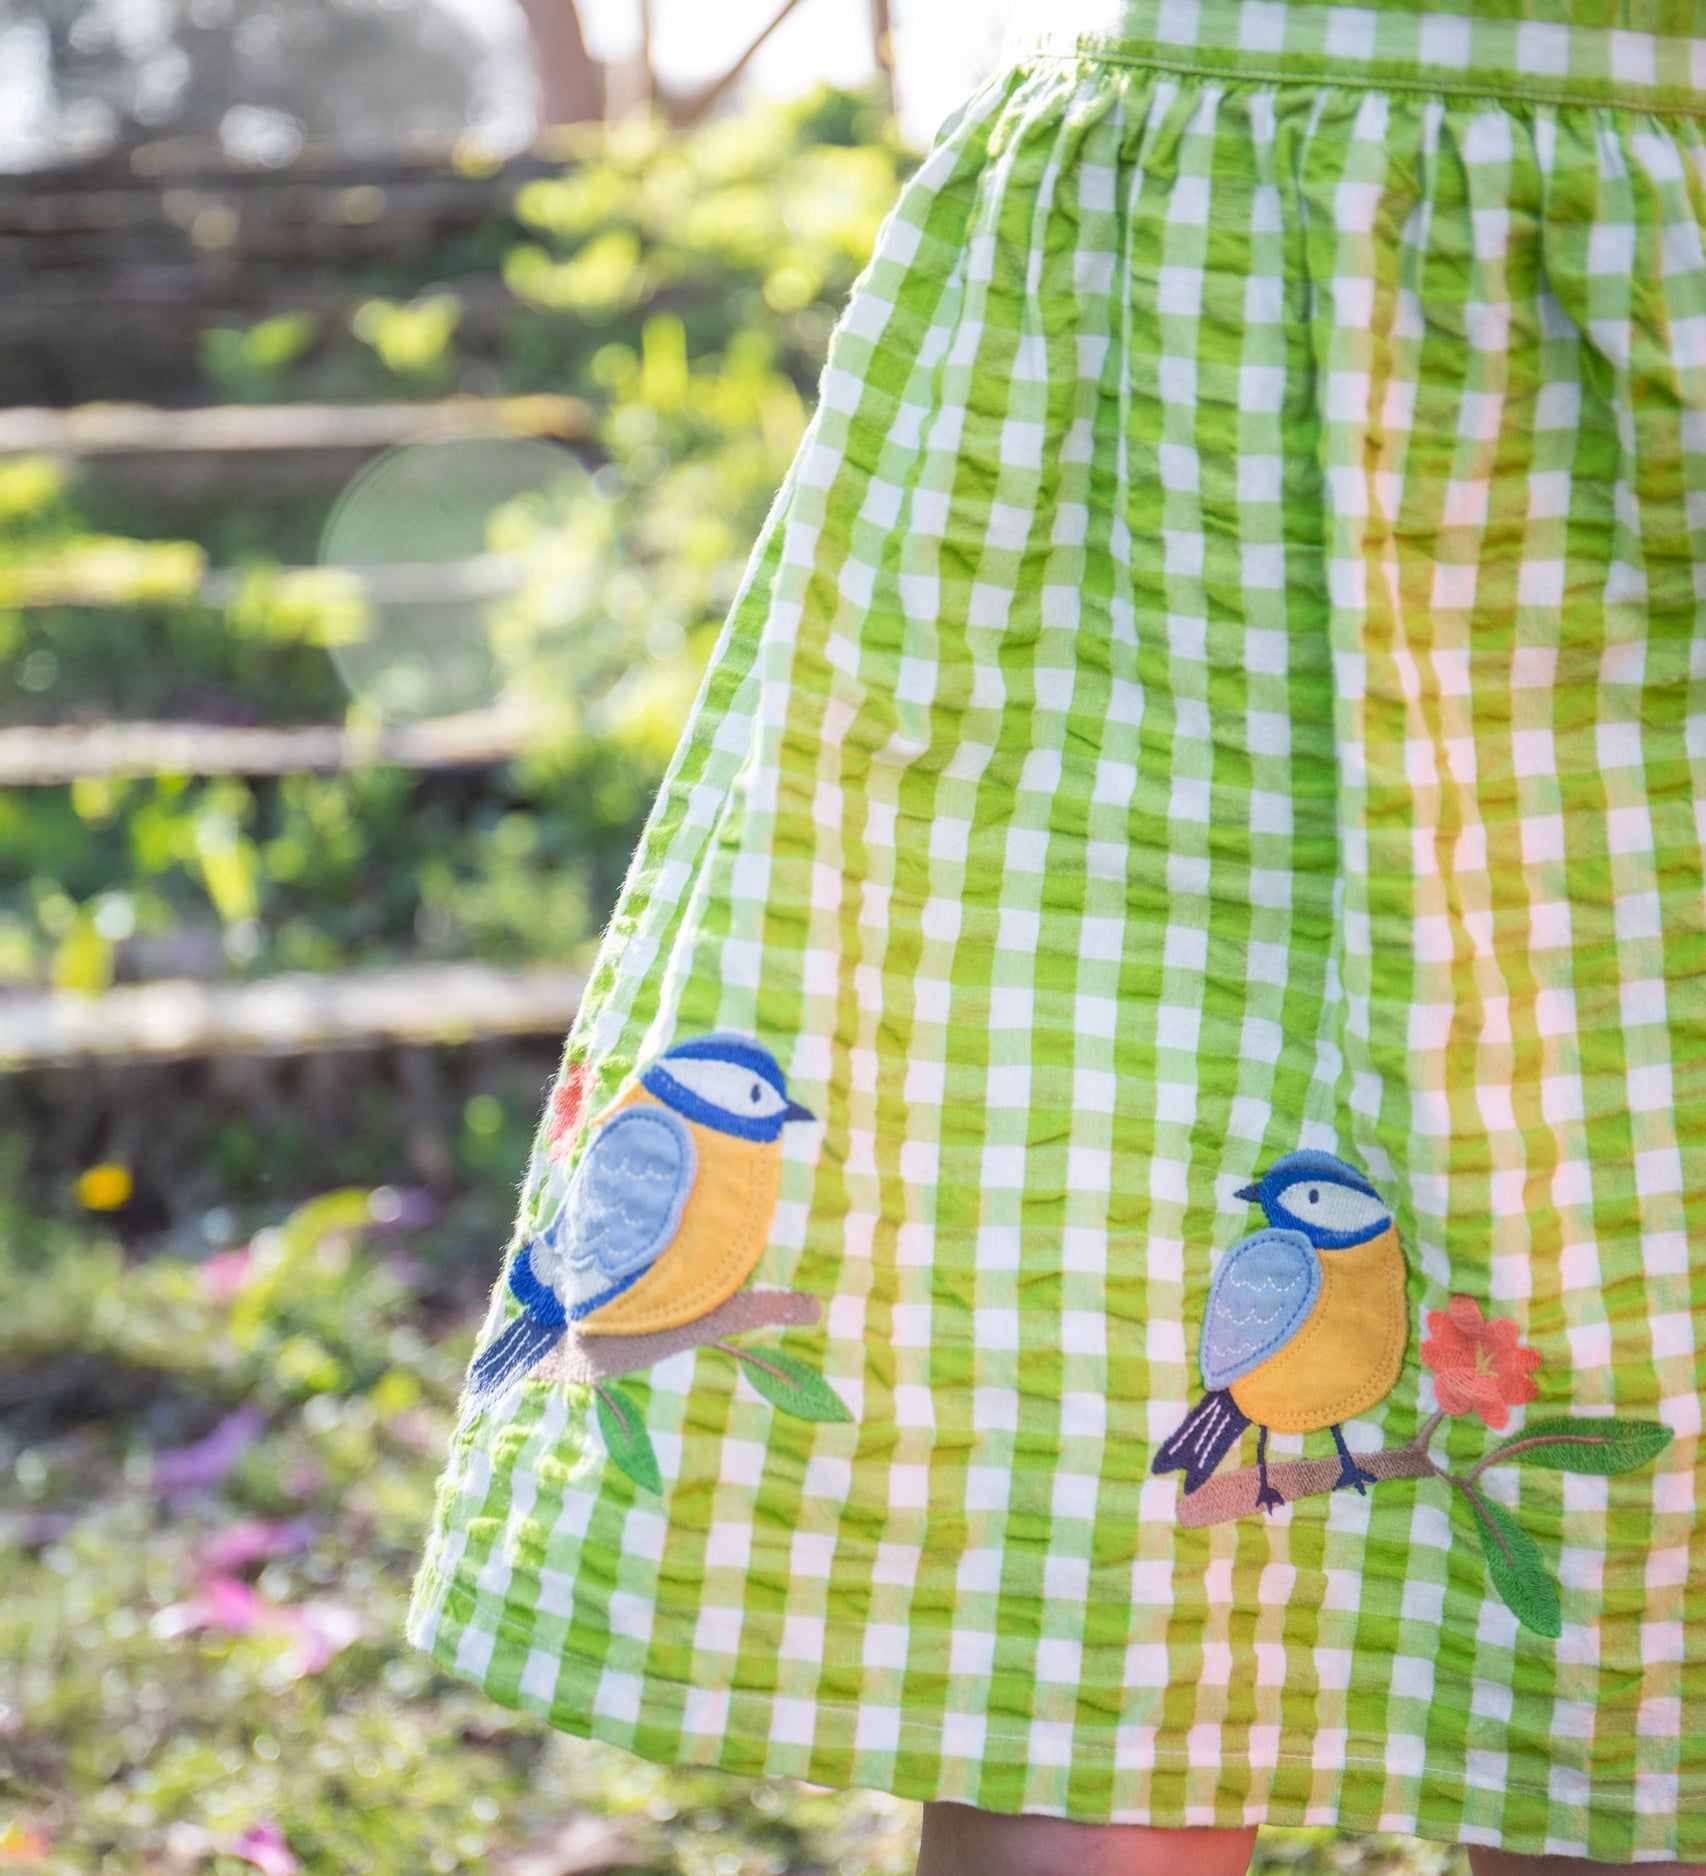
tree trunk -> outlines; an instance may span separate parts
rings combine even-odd
[[[540,111],[543,124],[558,125],[602,120],[605,106],[605,77],[603,67],[588,54],[574,0],[520,0],[527,19],[540,91]]]
[[[895,110],[895,78],[890,0],[870,0],[871,27],[874,62],[878,78],[885,90],[890,114]]]

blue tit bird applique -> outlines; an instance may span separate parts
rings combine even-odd
[[[523,1310],[481,1354],[469,1373],[469,1400],[481,1405],[528,1371],[573,1327],[582,1335],[642,1335],[679,1326],[715,1310],[748,1280],[765,1247],[780,1188],[782,1129],[814,1116],[788,1094],[784,1073],[770,1051],[748,1036],[719,1032],[678,1043],[649,1066],[588,1124],[588,1143],[551,1222],[511,1259],[507,1283]]]
[[[1237,1197],[1261,1205],[1268,1224],[1227,1251],[1211,1281],[1199,1348],[1199,1366],[1205,1393],[1153,1458],[1152,1473],[1183,1472],[1186,1492],[1198,1490],[1250,1425],[1257,1426],[1258,1504],[1269,1510],[1285,1501],[1269,1484],[1266,1467],[1269,1432],[1331,1431],[1342,1465],[1336,1484],[1364,1491],[1373,1476],[1357,1465],[1343,1439],[1341,1424],[1381,1401],[1398,1379],[1408,1335],[1406,1270],[1391,1212],[1367,1178],[1331,1153],[1306,1149],[1286,1155]]]

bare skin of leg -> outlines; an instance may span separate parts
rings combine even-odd
[[[989,1813],[964,1804],[926,1803],[916,1876],[1245,1876],[1254,1848],[1257,1829],[1154,1829],[1132,1825],[1094,1826],[1052,1818]],[[1519,1855],[1478,1846],[1466,1848],[1472,1876],[1602,1876],[1614,1866],[1586,1859]],[[1641,1864],[1643,1876],[1706,1876],[1706,1863]]]
[[[1519,1855],[1479,1846],[1470,1846],[1467,1853],[1473,1876],[1603,1876],[1612,1865],[1580,1858]],[[1669,1862],[1664,1864],[1644,1863],[1638,1866],[1645,1876],[1706,1876],[1706,1864]]]
[[[1044,1816],[995,1814],[957,1803],[925,1803],[917,1876],[1245,1876],[1257,1837],[1255,1829],[1155,1829],[1134,1825],[1089,1825]]]

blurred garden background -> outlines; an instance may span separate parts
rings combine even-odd
[[[805,425],[832,320],[934,121],[993,64],[1001,19],[932,0],[761,0],[712,9],[660,0],[207,0],[0,0],[0,910],[0,1867],[60,1871],[559,1876],[611,1868],[726,1876],[910,1871],[917,1811],[885,1797],[649,1767],[498,1709],[407,1650],[399,1622],[476,1318],[494,1277],[530,1135],[592,948],[753,538]],[[1312,1832],[1263,1839],[1263,1868],[1430,1873],[1459,1867],[1447,1850]]]

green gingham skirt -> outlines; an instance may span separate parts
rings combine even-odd
[[[724,1348],[685,1346],[621,1383],[656,1458],[653,1484],[617,1462],[594,1388],[537,1374],[465,1416],[455,1436],[411,1618],[417,1642],[498,1700],[651,1757],[1101,1822],[1335,1824],[1618,1861],[1706,1856],[1706,1548],[1700,1452],[1706,1237],[1706,5],[1515,0],[1470,12],[1229,0],[1128,0],[1095,34],[1024,56],[951,120],[902,196],[834,334],[816,416],[767,524],[626,883],[565,1057],[565,1084],[592,1114],[680,1038],[736,1030],[763,1043],[817,1123],[784,1132],[780,1192],[754,1281],[814,1299],[818,1319],[751,1339],[821,1377],[845,1417],[787,1413]],[[1196,1400],[1210,1276],[1253,1222],[1243,1188],[1294,1148],[1324,1148],[1365,1174],[1395,1217],[1411,1312],[1397,1383],[1343,1432],[1358,1457],[1405,1446],[1432,1415],[1435,1471],[1195,1524],[1156,1452]],[[570,1167],[541,1130],[515,1246],[561,1205]],[[1561,1420],[1603,1422],[1621,1458],[1532,1464]],[[1270,1460],[1318,1458],[1326,1435],[1274,1432]],[[518,1315],[500,1284],[482,1341]],[[1473,1470],[1526,1427],[1529,1453]]]

